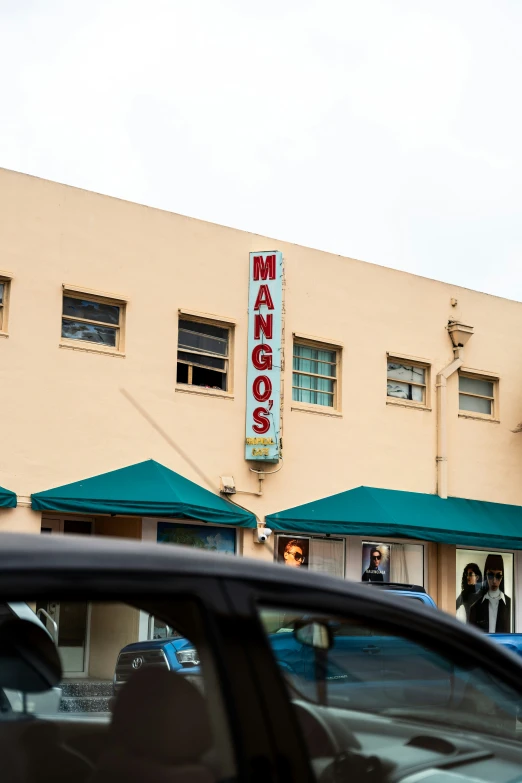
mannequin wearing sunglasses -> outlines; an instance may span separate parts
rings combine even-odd
[[[370,560],[369,567],[364,572],[362,576],[362,582],[384,582],[384,573],[378,568],[382,564],[383,554],[379,547],[373,547],[370,551]]]
[[[479,566],[475,563],[468,563],[464,569],[461,584],[461,592],[457,599],[456,603],[457,617],[469,623],[469,616],[471,607],[480,596],[481,598],[481,592],[484,586],[482,574]]]
[[[511,599],[504,593],[504,565],[502,555],[498,554],[489,554],[486,559],[485,568],[485,587],[479,595],[478,600],[471,606],[469,614],[469,622],[487,633],[509,633],[511,629]]]

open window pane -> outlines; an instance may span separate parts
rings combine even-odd
[[[188,384],[189,378],[188,379],[189,371],[189,365],[184,363],[178,362],[177,367],[177,374],[176,379],[177,383]]]
[[[73,318],[79,318],[108,324],[119,325],[120,317],[120,306],[65,296],[63,298],[63,315]]]
[[[218,325],[203,323],[186,319],[180,319],[178,325],[178,353],[177,382],[204,388],[212,388],[226,391],[228,387],[228,362],[230,338],[230,329]]]
[[[197,386],[222,390],[226,390],[226,374],[224,373],[199,367],[194,365],[192,369],[192,385]]]
[[[492,401],[486,398],[469,396],[461,393],[459,396],[459,406],[460,410],[468,411],[487,415],[491,415],[492,411]]]
[[[192,348],[201,351],[226,356],[227,354],[227,340],[208,336],[191,331],[180,329],[178,337],[178,346],[181,348]]]
[[[226,363],[224,359],[217,358],[203,355],[178,351],[178,362],[184,362],[199,366],[212,368],[225,371]]]
[[[77,340],[81,340],[104,345],[111,347],[116,347],[117,334],[117,330],[112,328],[99,325],[85,323],[67,319],[62,319],[62,337],[68,339]]]
[[[226,341],[228,340],[228,329],[223,327],[205,323],[183,319],[179,319],[179,330],[185,330],[198,333],[198,334],[211,336]]]

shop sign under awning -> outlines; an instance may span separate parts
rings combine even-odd
[[[353,535],[379,537],[402,537],[434,542],[501,549],[522,549],[522,506],[512,505],[453,497],[443,499],[435,495],[362,486],[267,516],[266,523],[271,529],[286,532],[339,535]]]

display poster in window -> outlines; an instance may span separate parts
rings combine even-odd
[[[213,527],[205,525],[190,525],[181,523],[163,522],[157,522],[157,543],[163,543],[183,545],[227,555],[236,555],[236,532],[234,528],[222,527]]]
[[[277,561],[288,567],[301,568],[309,568],[310,539],[306,537],[300,537],[279,535],[277,539],[277,548],[276,557]]]
[[[363,542],[362,547],[362,582],[390,582],[391,556],[391,546],[388,544]]]
[[[456,549],[456,615],[458,619],[473,626],[486,633],[510,633],[513,629],[512,604],[513,588],[513,553],[499,552],[483,550]]]

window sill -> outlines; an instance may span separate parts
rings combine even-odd
[[[210,397],[215,397],[227,400],[234,400],[234,396],[232,393],[216,389],[210,389],[202,387],[192,386],[194,385],[177,384],[175,388],[176,393],[192,394]]]
[[[398,399],[396,400],[387,398],[386,405],[408,408],[409,409],[428,412],[432,412],[432,408],[424,405],[412,402],[405,400]]]
[[[0,330],[0,338],[5,337],[3,338],[8,338],[10,333],[3,331]]]
[[[291,405],[291,411],[297,411],[314,414],[331,417],[338,418],[342,418],[343,415],[342,412],[326,407],[328,406],[310,405],[301,404],[294,402]]]
[[[117,358],[125,358],[125,353],[123,353],[114,349],[97,347],[92,347],[85,345],[75,345],[65,342],[59,342],[59,348],[70,349],[68,350],[106,355]]]
[[[500,424],[500,419],[477,414],[472,414],[459,412],[458,417],[461,418],[491,423]]]

